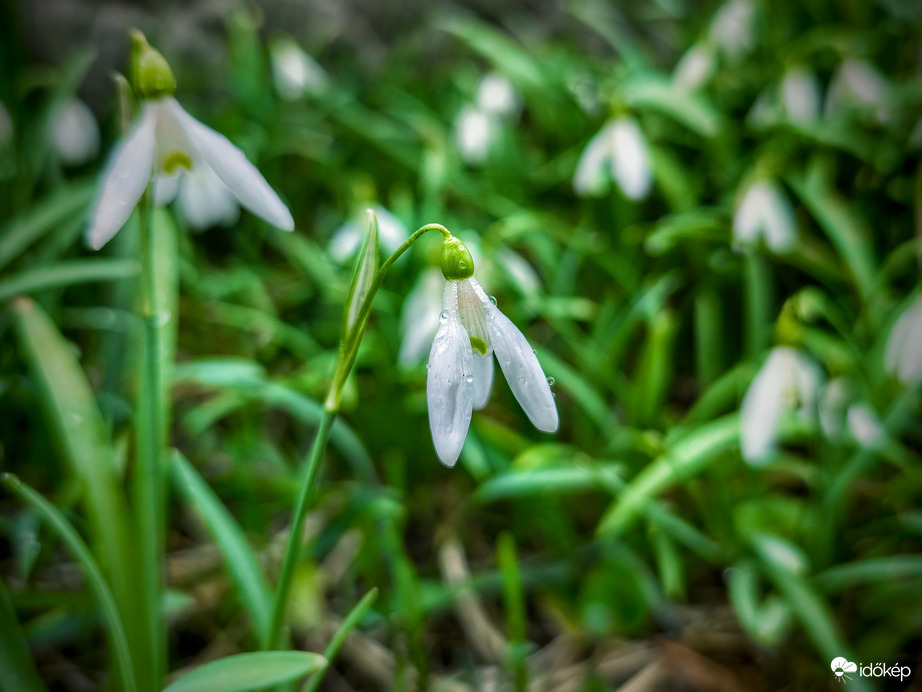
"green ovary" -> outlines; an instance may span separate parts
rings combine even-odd
[[[485,341],[478,337],[474,337],[469,337],[472,349],[478,352],[484,357],[487,353],[487,345]]]
[[[169,175],[172,175],[181,167],[191,172],[193,165],[191,158],[187,155],[181,152],[173,152],[164,159],[163,166],[164,172]]]

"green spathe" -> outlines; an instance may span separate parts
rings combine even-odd
[[[139,30],[132,30],[132,76],[134,88],[141,97],[149,100],[172,96],[176,88],[176,83],[171,68],[160,52],[150,46],[145,37]]]
[[[474,272],[474,263],[471,254],[464,244],[458,238],[451,236],[444,240],[441,252],[441,270],[446,280],[462,280],[472,277]]]

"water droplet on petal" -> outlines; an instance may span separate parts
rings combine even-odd
[[[473,377],[470,375],[469,375],[465,378],[467,383],[472,383],[473,381]]]
[[[521,385],[525,385],[526,383],[527,382],[525,377],[519,377],[518,379],[518,383]]]
[[[427,363],[426,365],[426,369],[429,370],[431,366],[430,363]]]
[[[552,392],[551,395],[552,393],[552,398],[556,398],[556,393]]]
[[[552,377],[547,377],[547,383],[549,386],[553,386],[555,383],[555,379]]]
[[[440,317],[439,315],[441,321],[447,321],[447,320],[449,316],[447,311],[443,310],[442,312],[441,310]]]
[[[497,305],[497,301],[495,297],[491,295],[490,297],[489,295],[489,299],[494,306]]]

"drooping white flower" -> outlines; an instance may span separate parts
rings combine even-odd
[[[155,179],[153,190],[155,204],[162,205],[167,204],[175,198],[180,216],[193,231],[202,231],[215,226],[229,226],[236,222],[239,217],[239,206],[235,197],[210,166],[198,166],[189,171],[181,171],[173,176],[159,176]]]
[[[861,401],[849,407],[846,418],[849,430],[857,442],[865,447],[873,447],[882,439],[884,432],[882,424],[871,407]]]
[[[717,63],[712,46],[705,42],[700,42],[693,45],[680,59],[673,72],[672,83],[680,92],[693,92],[708,82],[713,76],[716,70]]]
[[[73,98],[64,102],[57,110],[52,120],[51,137],[56,152],[63,163],[67,166],[80,166],[94,159],[98,155],[100,140],[99,128],[95,117],[87,105],[81,99]]]
[[[353,256],[361,244],[365,233],[367,222],[354,219],[343,224],[333,232],[328,249],[332,258],[338,262],[342,262]],[[367,209],[375,212],[378,222],[378,237],[381,248],[389,254],[394,252],[409,236],[409,232],[405,225],[387,209],[380,205],[372,205]]]
[[[733,229],[734,245],[738,247],[751,247],[756,245],[761,236],[767,247],[776,253],[783,253],[791,250],[797,242],[797,226],[792,205],[777,183],[767,179],[761,179],[751,184],[743,194],[733,219]]]
[[[499,121],[495,115],[476,106],[468,105],[463,108],[459,114],[455,126],[455,141],[462,158],[468,163],[477,165],[484,161],[495,138],[499,127]]]
[[[710,29],[710,34],[712,38],[728,57],[735,58],[749,51],[754,44],[753,24],[756,8],[754,3],[749,0],[730,0],[719,9],[713,18]]]
[[[905,385],[911,385],[922,382],[922,295],[920,294],[900,316],[893,325],[887,343],[885,358],[886,369]]]
[[[824,110],[825,115],[829,117],[848,107],[874,107],[875,115],[880,122],[885,123],[890,119],[891,113],[886,103],[890,86],[889,81],[874,67],[866,61],[855,58],[848,58],[842,62],[834,75],[828,88]]]
[[[446,278],[439,324],[429,355],[427,386],[430,427],[437,455],[443,464],[452,468],[458,459],[470,425],[473,410],[485,406],[492,386],[494,353],[517,400],[533,424],[542,431],[553,432],[558,428],[559,418],[549,384],[534,353],[524,336],[495,305],[472,276],[473,264],[470,255],[458,239],[450,237],[443,245],[443,273]]]
[[[273,81],[276,89],[282,98],[289,101],[295,101],[305,94],[319,93],[328,87],[329,79],[325,70],[291,38],[284,37],[273,40],[270,46],[270,53]]]
[[[652,185],[652,171],[645,138],[636,122],[631,117],[623,116],[610,121],[590,140],[579,159],[573,180],[574,191],[581,196],[599,196],[605,193],[609,176],[613,179],[627,198],[634,200],[640,200],[647,196]]]
[[[781,84],[781,95],[783,104],[789,120],[798,123],[806,123],[816,120],[820,114],[821,100],[820,85],[815,73],[806,67],[802,66],[796,66],[787,70]]]
[[[492,113],[502,116],[511,116],[516,114],[520,107],[520,99],[517,91],[510,81],[498,73],[488,73],[482,80],[478,88],[476,104],[479,109],[488,113]]]
[[[742,456],[746,462],[755,465],[764,464],[775,449],[778,429],[784,413],[794,411],[807,416],[813,412],[822,377],[819,367],[803,353],[791,347],[775,347],[752,382],[743,399],[740,412],[740,435]]]
[[[172,96],[175,90],[175,81],[169,66],[160,54],[150,46],[140,32],[134,32],[132,72],[141,101],[140,119],[116,149],[107,165],[91,218],[87,239],[91,247],[98,250],[122,228],[153,178],[174,176],[183,169],[190,171],[198,167],[210,167],[241,205],[283,230],[293,230],[294,222],[289,210],[245,155],[226,138],[189,115]]]

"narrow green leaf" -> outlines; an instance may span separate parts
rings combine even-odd
[[[527,669],[524,661],[527,653],[525,598],[522,583],[522,577],[514,538],[511,533],[504,531],[499,536],[497,543],[497,561],[502,579],[502,590],[509,642],[508,655],[516,690],[523,692],[527,687]]]
[[[557,495],[594,490],[609,490],[622,486],[624,482],[616,465],[601,465],[597,466],[579,466],[517,470],[491,478],[483,483],[474,494],[473,500],[486,503],[504,499],[526,497],[537,495]]]
[[[358,317],[359,313],[372,285],[378,266],[378,237],[379,233],[377,217],[374,210],[368,209],[368,228],[362,245],[357,257],[356,264],[346,304],[342,340],[347,342]]]
[[[22,271],[12,277],[0,280],[0,301],[6,300],[19,294],[27,294],[54,287],[85,283],[102,282],[132,277],[138,274],[139,264],[131,259],[85,259],[65,261]]]
[[[0,579],[0,688],[6,692],[47,692],[47,688],[41,680],[35,667],[26,639],[19,622],[12,602],[2,579]]]
[[[270,687],[274,685],[291,682],[316,671],[326,665],[326,659],[319,654],[299,651],[266,651],[237,654],[204,664],[165,688],[162,692],[246,692]]]
[[[82,216],[94,193],[94,184],[85,184],[73,187],[67,187],[34,207],[27,215],[18,216],[4,226],[0,231],[0,270],[19,256],[23,251],[64,222],[76,216]]]
[[[650,500],[668,487],[687,479],[702,471],[710,463],[718,458],[720,454],[737,443],[739,424],[738,415],[732,414],[700,427],[677,442],[674,446],[639,473],[625,489],[604,515],[597,529],[598,536],[613,536],[621,534],[643,509]]]
[[[98,600],[106,622],[123,689],[132,692],[137,689],[132,658],[123,621],[115,600],[103,574],[86,545],[77,532],[57,508],[38,493],[11,474],[3,474],[0,478],[4,486],[27,503],[40,514],[68,548],[84,569],[88,584]],[[8,690],[5,684],[3,689]]]
[[[712,138],[723,129],[723,121],[718,110],[699,95],[683,93],[675,88],[670,81],[655,78],[646,72],[641,79],[626,86],[625,95],[628,104],[634,108],[655,110],[672,118],[703,137]]]
[[[815,583],[827,592],[837,592],[857,585],[889,582],[899,579],[909,579],[922,580],[922,555],[893,555],[867,559],[835,566],[815,576]]]
[[[213,538],[221,550],[228,570],[242,604],[250,615],[259,642],[264,645],[268,641],[272,600],[269,585],[256,557],[240,526],[204,480],[179,451],[174,450],[172,469],[176,485],[190,503],[198,510]]]
[[[304,692],[315,692],[323,678],[325,673],[334,660],[349,634],[358,624],[361,619],[375,601],[378,595],[378,587],[373,587],[349,613],[335,633],[323,654],[327,662],[311,678],[308,685],[304,688]]]

